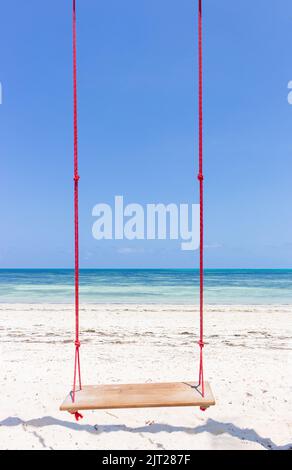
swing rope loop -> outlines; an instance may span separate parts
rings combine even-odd
[[[203,169],[203,58],[202,35],[202,0],[198,0],[198,52],[199,50],[198,58],[199,62],[198,66],[199,74],[198,78],[199,88],[198,93],[199,91],[199,171],[198,175],[200,199],[200,339],[198,343],[200,347],[199,374],[199,386],[201,386],[203,398],[205,394],[204,385],[203,360],[204,336],[204,325],[203,321],[204,317],[204,208],[203,204],[204,200],[204,189],[203,184],[204,180]]]
[[[79,210],[78,189],[78,185],[80,177],[78,173],[78,120],[77,97],[77,48],[76,25],[76,0],[73,0],[72,28],[73,38],[73,102],[74,116],[73,120],[74,132],[74,224],[75,260],[75,344],[75,350],[74,373],[72,398],[73,404],[75,400],[77,376],[78,376],[79,385],[79,389],[82,390],[81,379],[80,354],[79,353],[80,348],[79,331]],[[74,414],[77,421],[83,417],[77,410]]]

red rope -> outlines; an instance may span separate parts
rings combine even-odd
[[[79,421],[79,419],[83,419],[83,415],[81,414],[77,411],[75,412],[69,412],[75,417],[76,421]]]
[[[74,219],[75,241],[75,352],[74,373],[72,399],[74,403],[75,399],[77,376],[78,373],[79,387],[81,390],[81,379],[80,358],[79,351],[80,347],[79,334],[79,230],[78,207],[78,186],[80,178],[78,172],[78,123],[77,100],[77,57],[76,48],[77,50],[76,42],[76,0],[73,0],[73,79],[74,111]],[[80,415],[76,412],[75,417],[79,419]]]
[[[203,172],[203,62],[202,39],[202,0],[198,0],[198,28],[199,72],[199,174],[198,174],[200,198],[200,339],[198,343],[200,348],[199,382],[202,389],[202,395],[204,398],[204,384],[203,361],[204,335],[204,326],[203,322],[204,308],[204,209],[203,205],[204,199],[203,183],[204,179]]]

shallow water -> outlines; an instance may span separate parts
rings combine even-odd
[[[109,270],[80,270],[80,300],[87,303],[130,303],[189,304],[198,303],[199,270],[159,270],[111,269]],[[205,270],[205,301],[210,304],[292,304],[292,270],[229,270]],[[0,270],[0,303],[72,303],[74,299],[74,271],[69,269],[40,269],[34,270],[21,269],[17,270]]]

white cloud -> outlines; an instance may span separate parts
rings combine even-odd
[[[122,254],[128,254],[139,253],[143,253],[144,251],[144,249],[133,248],[127,247],[122,247],[124,248],[119,248],[117,251],[117,253]]]

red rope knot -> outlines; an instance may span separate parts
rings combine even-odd
[[[198,179],[199,181],[203,181],[204,179],[204,177],[202,173],[199,173],[198,175]]]
[[[198,346],[199,345],[201,349],[205,346],[205,344],[203,340],[199,340],[198,342]]]
[[[75,344],[76,349],[79,349],[81,345],[80,341],[78,339],[77,341],[76,339]]]
[[[77,410],[74,414],[76,421],[79,421],[79,419],[83,419],[83,416],[84,415],[80,414]]]
[[[75,175],[74,177],[74,181],[77,182],[80,180],[80,176],[79,175]]]

